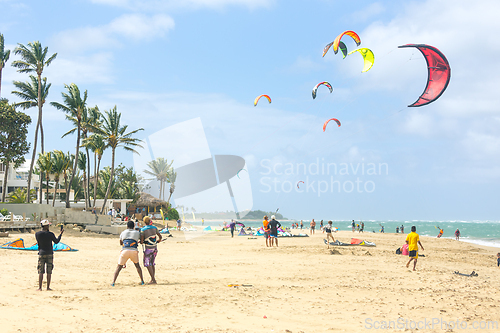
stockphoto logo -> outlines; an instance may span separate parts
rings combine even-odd
[[[134,154],[134,166],[137,172],[147,179],[152,177],[143,172],[148,169],[147,163],[161,157],[166,159],[169,163],[173,160],[172,166],[177,174],[175,185],[175,190],[171,198],[172,206],[194,207],[196,212],[228,212],[224,217],[238,219],[242,218],[252,209],[253,200],[250,180],[245,161],[242,157],[233,155],[212,155],[207,140],[202,123],[200,118],[196,118],[163,129],[146,137],[141,144],[143,148],[138,149],[139,155]],[[151,179],[146,187],[145,192],[150,194],[157,198],[168,198],[169,191],[168,184],[161,195],[160,190],[160,185],[157,180]]]
[[[380,176],[387,176],[389,173],[389,167],[387,163],[377,163],[367,162],[362,158],[361,162],[353,163],[348,163],[326,162],[324,158],[321,159],[317,158],[313,162],[307,163],[287,163],[273,162],[269,159],[262,159],[260,165],[263,171],[260,172],[260,192],[265,193],[273,192],[276,193],[311,193],[320,197],[329,193],[373,193],[376,188],[376,179]]]

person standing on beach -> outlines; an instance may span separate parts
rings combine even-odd
[[[356,231],[355,230],[355,222],[353,219],[351,224],[352,228],[352,232]]]
[[[270,230],[270,239],[271,247],[272,247],[274,242],[275,242],[277,247],[278,247],[278,228],[282,227],[281,226],[281,224],[275,219],[275,215],[272,215],[271,217],[271,221],[269,222],[268,227]]]
[[[332,228],[333,230],[332,223],[333,223],[332,221],[328,221],[328,223],[325,227],[324,230],[326,233],[327,238],[326,239],[327,247],[329,250],[330,244],[330,237],[333,243],[335,241],[333,236],[332,233]]]
[[[500,267],[500,253],[497,253],[497,267]]]
[[[162,237],[157,228],[158,227],[153,226],[150,217],[146,216],[143,221],[145,225],[140,231],[141,233],[141,243],[145,245],[143,263],[144,261],[144,267],[146,267],[151,277],[151,281],[147,284],[157,284],[155,277],[155,259],[158,252],[157,247],[157,243],[161,242]]]
[[[266,243],[266,247],[269,247],[270,245],[270,230],[268,226],[269,224],[268,216],[266,214],[263,218],[263,226],[265,239]]]
[[[457,241],[459,241],[460,236],[460,232],[458,228],[457,229],[455,232],[455,236]]]
[[[310,223],[310,233],[311,235],[315,233],[315,229],[316,223],[313,218]]]
[[[51,223],[47,220],[42,220],[41,223],[42,230],[37,232],[35,235],[36,240],[38,244],[38,263],[37,267],[39,275],[39,286],[38,291],[42,291],[43,277],[44,274],[47,273],[47,290],[50,291],[51,278],[53,267],[53,243],[58,244],[64,231],[65,230],[61,227],[60,235],[56,238],[54,234],[48,230]]]
[[[401,225],[400,230],[403,235],[404,233],[404,225]]]
[[[235,219],[232,219],[230,224],[229,225],[231,233],[231,237],[233,238],[234,236],[234,232],[236,224],[234,220]]]
[[[361,227],[359,232],[363,232],[364,234],[364,222],[361,222]]]
[[[321,220],[320,223],[320,232],[321,230],[324,234],[325,231],[323,230],[324,226],[323,224],[323,220]]]
[[[412,261],[414,261],[413,270],[414,272],[416,270],[416,266],[418,257],[418,245],[420,245],[421,249],[424,250],[424,249],[419,239],[419,235],[416,232],[416,227],[412,225],[411,229],[411,233],[407,235],[406,242],[408,245],[409,257],[410,259],[406,265],[407,269]]]
[[[140,232],[134,229],[135,225],[133,221],[127,221],[127,229],[123,231],[120,235],[120,245],[122,245],[122,249],[119,258],[117,268],[116,268],[111,286],[114,286],[117,278],[122,268],[125,268],[126,262],[130,259],[134,264],[141,280],[141,285],[145,285],[144,284],[143,276],[141,267],[139,263],[138,249],[138,245],[140,238]]]
[[[301,219],[300,226],[301,231],[303,228],[303,222]]]

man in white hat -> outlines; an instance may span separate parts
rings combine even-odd
[[[64,231],[62,227],[60,234],[56,239],[55,234],[49,231],[49,226],[52,224],[47,220],[42,220],[41,223],[42,230],[37,232],[35,235],[36,240],[38,244],[38,256],[39,254],[38,260],[39,286],[38,291],[42,291],[43,276],[45,273],[45,269],[46,267],[47,279],[47,290],[50,290],[51,276],[54,265],[53,264],[53,243],[58,244]]]

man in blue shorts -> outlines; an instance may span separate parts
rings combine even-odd
[[[143,220],[145,226],[141,230],[141,243],[145,245],[144,256],[144,267],[146,267],[151,277],[151,281],[147,284],[157,284],[157,281],[155,279],[155,259],[158,253],[157,248],[157,243],[161,242],[162,237],[157,228],[151,224],[152,222],[149,216],[145,216]]]
[[[281,226],[281,224],[275,219],[275,215],[273,215],[271,216],[271,220],[268,224],[268,228],[270,229],[270,235],[269,233],[270,239],[270,246],[272,247],[274,242],[275,242],[277,247],[278,247],[278,228],[282,227]]]

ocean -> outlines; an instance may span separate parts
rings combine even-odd
[[[369,221],[363,221],[365,224],[365,233],[380,232],[382,224],[386,233],[396,233],[396,227],[404,226],[405,235],[411,231],[411,226],[416,226],[418,235],[425,236],[436,237],[439,232],[438,227],[443,229],[444,233],[442,238],[455,239],[454,232],[458,228],[461,234],[460,241],[468,242],[481,245],[500,248],[500,221],[428,221],[416,220],[394,221],[377,221],[371,220]],[[340,230],[351,231],[351,221],[343,220],[334,220],[332,225]],[[245,226],[256,227],[262,226],[262,221],[248,220],[242,220]],[[223,224],[224,220],[216,221],[211,220],[204,223],[205,226],[219,227]],[[289,227],[296,222],[300,224],[300,220],[284,220],[279,222],[284,226]],[[304,230],[308,230],[310,220],[303,220],[304,226]],[[201,221],[197,219],[194,223],[189,221],[190,224],[201,226]],[[318,231],[320,220],[316,220]],[[355,220],[356,225],[362,222],[358,220]],[[229,223],[230,219],[225,221]]]

